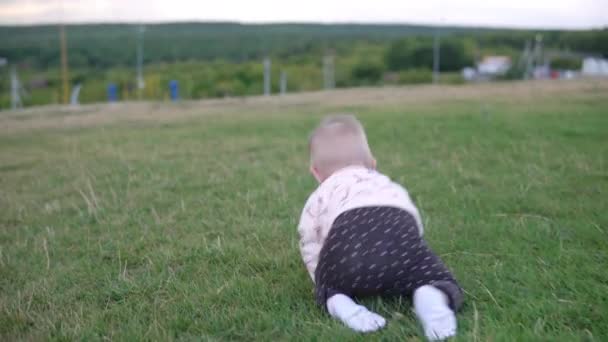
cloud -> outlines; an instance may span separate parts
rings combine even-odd
[[[197,0],[37,0],[0,0],[0,23],[17,23],[21,24],[59,22],[114,22],[208,20],[224,20],[250,22],[376,22],[444,24],[523,27],[580,28],[608,26],[608,0],[457,0],[429,0],[419,1],[397,0],[310,0],[306,1],[264,0],[222,0],[213,2]]]

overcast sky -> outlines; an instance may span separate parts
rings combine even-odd
[[[549,28],[595,28],[608,26],[608,0],[397,0],[309,0],[303,1],[281,0],[76,0],[0,0],[0,24],[31,24],[65,22],[145,22],[200,21],[279,22],[313,22],[410,23],[512,27]]]

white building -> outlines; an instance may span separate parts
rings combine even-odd
[[[482,59],[477,65],[477,70],[480,75],[491,76],[499,76],[503,75],[510,69],[512,64],[510,57],[506,56],[487,56]]]
[[[581,73],[586,76],[608,76],[608,60],[600,58],[588,57],[583,60],[582,66]]]
[[[467,81],[474,81],[477,76],[477,70],[471,67],[466,67],[462,69],[462,77]]]

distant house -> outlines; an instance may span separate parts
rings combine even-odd
[[[588,57],[583,60],[582,66],[581,73],[586,76],[608,76],[608,60],[606,59],[592,57]]]
[[[462,69],[462,75],[463,79],[467,81],[471,81],[475,80],[477,76],[477,72],[475,68],[470,67],[466,67]]]
[[[504,75],[512,67],[511,58],[507,56],[485,56],[477,65],[477,70],[478,74],[491,77]]]
[[[48,82],[46,78],[35,78],[29,81],[29,88],[33,89],[37,89],[44,88],[48,87]]]
[[[532,75],[534,79],[547,79],[551,77],[551,69],[549,65],[547,64],[543,64],[545,65],[539,65],[534,67],[532,71]]]

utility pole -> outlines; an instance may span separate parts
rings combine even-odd
[[[334,63],[334,59],[333,55],[326,55],[323,59],[323,67],[324,85],[324,89],[327,90],[333,89],[335,86],[335,78]]]
[[[141,90],[145,89],[145,83],[144,81],[142,67],[143,69],[143,57],[144,39],[145,25],[139,25],[137,29],[137,54],[136,69],[137,77],[136,81],[137,87],[140,91],[139,90],[139,95],[141,95]]]
[[[79,104],[79,96],[82,86],[82,84],[78,83],[80,84],[77,84],[73,87],[70,99],[70,105],[74,106],[78,106]]]
[[[544,63],[542,53],[542,37],[539,33],[535,38],[533,42],[527,41],[522,58],[525,62],[525,69],[524,78],[525,80],[536,77],[535,72],[537,67]]]
[[[267,57],[266,57],[263,62],[264,68],[264,94],[265,96],[269,96],[271,92],[271,60]]]
[[[439,83],[440,73],[440,28],[441,27],[437,26],[435,31],[433,51],[433,81],[434,85]]]
[[[285,95],[287,92],[287,73],[284,71],[281,72],[280,81],[280,93],[281,95]]]
[[[11,81],[11,107],[14,111],[15,110],[22,107],[23,106],[21,98],[21,87],[19,79],[17,75],[16,67],[12,66],[10,73]]]
[[[61,71],[63,91],[63,103],[68,105],[69,97],[69,74],[68,67],[67,46],[65,28],[64,24],[60,24],[59,30],[60,40],[61,62]]]
[[[523,75],[523,79],[525,80],[529,79],[532,72],[533,63],[531,51],[531,44],[529,40],[527,40],[525,46],[522,56],[520,60],[521,61],[520,65],[522,69],[523,71],[524,69]]]
[[[543,49],[542,36],[541,34],[537,34],[535,38],[534,57],[534,63],[535,67],[538,67],[544,65],[543,54]]]

